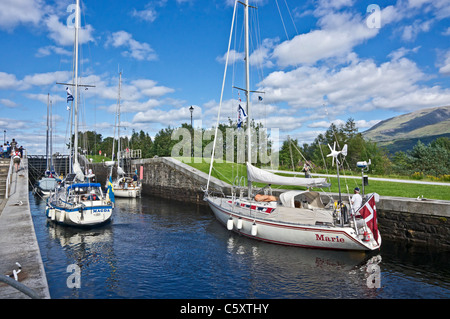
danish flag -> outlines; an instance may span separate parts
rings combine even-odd
[[[368,227],[370,228],[377,243],[379,243],[378,240],[379,236],[377,221],[377,217],[375,201],[375,194],[371,194],[369,198],[365,204],[359,209],[359,213],[364,219]]]

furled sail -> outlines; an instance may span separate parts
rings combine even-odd
[[[258,182],[267,184],[280,185],[302,186],[305,187],[327,187],[330,185],[325,178],[304,178],[292,177],[280,176],[264,170],[258,168],[254,166],[247,162],[247,177],[249,181],[254,182]]]

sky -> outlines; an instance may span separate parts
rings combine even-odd
[[[250,50],[251,90],[262,92],[251,94],[251,116],[270,130],[277,131],[281,142],[289,136],[298,139],[300,144],[310,143],[333,123],[339,125],[353,117],[360,133],[387,118],[426,108],[450,105],[450,0],[357,1],[353,0],[250,0],[250,21],[251,25]],[[195,127],[210,128],[216,125],[234,6],[234,0],[214,0],[96,1],[82,0],[81,5],[80,53],[79,66],[80,83],[96,87],[80,90],[80,128],[99,132],[105,138],[113,135],[118,95],[119,72],[122,72],[121,101],[121,124],[124,135],[142,130],[153,137],[160,129],[178,126],[191,120],[190,105],[194,108],[192,115]],[[9,142],[13,137],[32,154],[45,154],[47,110],[47,96],[51,100],[53,120],[53,150],[65,154],[69,133],[66,87],[56,82],[71,83],[73,78],[73,60],[74,38],[72,0],[0,0],[0,128]],[[244,88],[244,51],[242,27],[242,5],[238,5],[229,56],[220,121],[236,120],[238,105],[244,103],[245,94],[232,86]]]

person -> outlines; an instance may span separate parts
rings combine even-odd
[[[93,189],[90,193],[89,197],[88,195],[88,200],[98,200],[98,196],[96,195],[94,190]]]
[[[0,157],[4,158],[3,157],[3,144],[0,144]]]
[[[20,146],[19,150],[20,154],[20,157],[23,158],[23,146]]]
[[[267,195],[257,194],[256,193],[255,198],[256,201],[265,202],[277,201],[277,197],[271,195]]]
[[[362,197],[360,194],[360,190],[357,186],[354,190],[354,194],[351,199],[351,202],[354,213],[355,212],[361,207],[362,201]]]
[[[311,177],[310,175],[310,171],[311,167],[309,162],[307,161],[306,161],[303,167],[303,171],[305,174],[305,178],[309,178]]]
[[[4,143],[3,150],[3,156],[4,158],[8,158],[8,148],[7,143]]]
[[[11,151],[12,149],[14,151],[17,147],[17,143],[13,137],[11,144],[10,143],[11,147]]]
[[[13,155],[13,160],[15,168],[15,172],[18,172],[20,164],[21,159],[20,158],[20,153],[18,149],[16,148],[11,154],[12,157]]]

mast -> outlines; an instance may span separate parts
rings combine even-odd
[[[250,82],[249,75],[250,77],[249,66],[249,11],[249,7],[248,0],[245,0],[245,6],[244,13],[245,21],[244,19],[245,27],[245,60],[246,82],[246,86],[245,90],[246,100],[247,122],[247,139],[248,143],[247,148],[247,160],[251,165],[251,124],[250,101]],[[248,180],[248,198],[250,198],[252,193],[252,183]]]
[[[118,120],[118,126],[117,124],[118,132],[118,150],[117,154],[118,168],[120,165],[120,154],[121,150],[120,133],[120,100],[121,82],[121,76],[122,72],[119,72],[119,79],[118,98],[118,114],[117,112]]]
[[[74,140],[74,162],[78,164],[78,40],[79,18],[79,0],[76,0],[75,17],[75,76],[74,103],[74,120],[75,126],[74,130],[75,135]]]
[[[46,141],[46,171],[50,170],[49,169],[49,156],[48,158],[49,150],[49,99],[49,94],[48,92],[47,103],[47,124]]]
[[[52,111],[52,102],[50,99],[50,122],[49,141],[49,147],[50,165],[50,171],[52,175],[54,170],[53,157],[53,150],[52,146],[53,142],[52,137],[53,139],[53,130]]]

